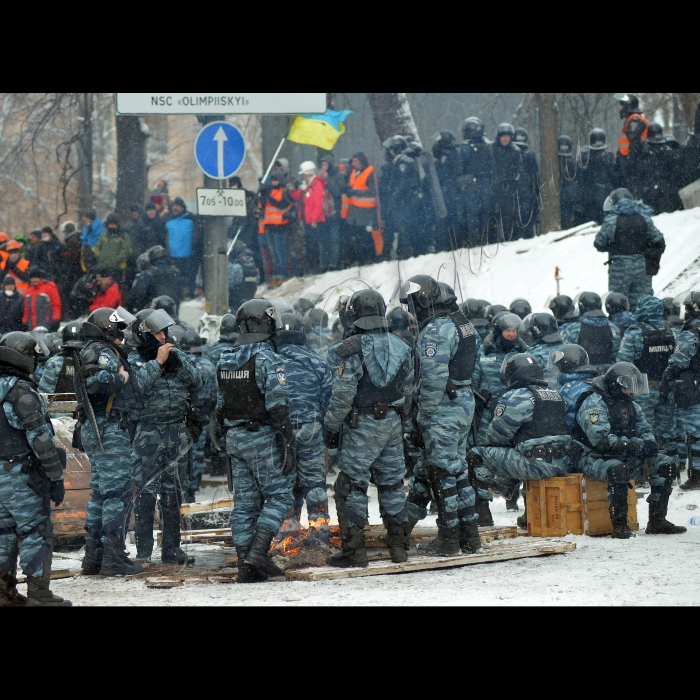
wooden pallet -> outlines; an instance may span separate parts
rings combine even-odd
[[[81,571],[73,571],[66,569],[55,569],[51,571],[50,579],[53,580],[75,577],[81,575]],[[19,575],[17,578],[17,583],[25,583],[27,578],[23,575]]]
[[[182,515],[225,509],[231,510],[234,504],[233,499],[222,499],[216,501],[198,502],[186,504],[182,504],[180,507],[180,511]]]
[[[576,550],[576,544],[564,541],[543,539],[538,541],[518,539],[492,543],[476,554],[462,555],[451,557],[430,557],[416,556],[403,563],[371,562],[367,568],[356,568],[338,569],[331,567],[323,567],[285,571],[285,578],[290,581],[315,581],[413,572],[463,566],[484,563],[570,552]]]

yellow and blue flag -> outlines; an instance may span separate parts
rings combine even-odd
[[[348,115],[354,113],[350,110],[336,111],[329,110],[324,114],[301,116],[295,116],[286,139],[297,143],[316,146],[328,151],[332,150],[340,136],[345,132],[344,121]]]

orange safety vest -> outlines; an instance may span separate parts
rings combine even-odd
[[[648,135],[648,121],[640,112],[632,114],[626,119],[618,140],[618,149],[621,155],[625,156],[629,156],[630,142],[627,133],[628,126],[633,117],[639,117],[645,124],[645,128],[641,135],[640,142],[642,145],[646,142]]]
[[[377,208],[377,196],[355,196],[343,195],[341,199],[341,218],[346,219],[349,213],[350,207],[354,206],[362,208]],[[370,165],[359,174],[354,170],[351,173],[349,181],[350,187],[356,190],[368,190],[367,182],[369,177],[373,174],[374,168]]]
[[[265,225],[281,225],[290,223],[289,219],[285,217],[293,205],[290,205],[284,209],[277,207],[268,201],[264,202],[264,216],[259,222],[258,229],[260,234],[265,234]],[[283,196],[283,188],[275,188],[269,192],[269,196],[278,202],[282,200]],[[263,207],[263,202],[260,202],[258,206]]]
[[[8,270],[6,274],[10,275],[16,279],[16,287],[19,292],[24,293],[28,287],[28,283],[21,280],[17,276],[12,270]],[[30,264],[28,259],[21,259],[17,262],[17,266],[23,273],[27,270]],[[0,270],[5,273],[7,257],[0,265]]]

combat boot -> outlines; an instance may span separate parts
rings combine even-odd
[[[503,494],[505,499],[507,511],[519,511],[518,500],[520,493],[520,483],[518,483],[510,493]]]
[[[481,548],[481,543],[478,528],[478,518],[475,518],[468,521],[466,520],[475,514],[475,507],[471,506],[460,511],[460,521],[459,544],[463,554],[469,554],[478,552]]]
[[[27,593],[26,606],[64,607],[68,607],[72,606],[71,601],[55,595],[49,590],[52,559],[52,551],[43,562],[43,571],[41,576],[27,576]]]
[[[272,566],[276,569],[279,569],[272,562],[269,555],[270,546],[275,533],[262,527],[256,527],[251,546],[247,555],[244,559],[244,563],[254,569],[260,574],[267,576],[268,569]]]
[[[677,526],[666,520],[669,499],[672,492],[672,485],[676,475],[676,465],[673,463],[660,466],[658,475],[664,479],[664,483],[662,486],[654,485],[651,490],[652,495],[658,494],[658,500],[649,500],[649,518],[646,530],[646,534],[681,534],[686,532],[686,528],[682,526]]]
[[[427,545],[417,544],[416,549],[419,554],[429,556],[455,556],[461,553],[459,538],[460,532],[459,526],[448,528],[438,522],[438,536]]]
[[[688,468],[688,478],[685,482],[680,485],[680,489],[685,491],[696,490],[700,490],[700,470],[692,468]]]
[[[629,472],[626,465],[618,465],[608,468],[608,477],[609,483],[608,488],[610,492],[610,502],[609,507],[613,530],[611,537],[615,539],[628,539],[635,536],[629,528],[628,523],[628,488]]]
[[[475,509],[478,515],[478,525],[484,527],[489,527],[494,526],[494,521],[490,509],[490,501],[479,497],[477,493]]]
[[[245,560],[250,550],[250,546],[245,547],[238,547],[236,548],[238,560],[238,570],[237,583],[253,583],[265,581],[268,577],[266,573],[246,563]]]
[[[131,575],[141,573],[144,569],[140,564],[133,562],[128,558],[123,541],[120,535],[113,534],[107,537],[107,541],[104,545],[104,551],[100,573],[102,576],[114,576]]]
[[[136,539],[137,552],[135,558],[138,561],[150,561],[154,545],[153,529],[156,504],[156,495],[149,493],[141,493],[137,499],[134,508],[136,519],[134,526],[134,532]]]
[[[517,527],[522,529],[527,530],[527,503],[524,499],[524,511],[522,516],[519,516],[516,520]]]
[[[346,528],[344,533],[341,528],[342,547],[341,551],[330,555],[325,561],[330,566],[342,568],[357,567],[367,567],[369,563],[366,551],[364,533],[363,528],[353,525]]]
[[[171,564],[186,565],[194,563],[194,558],[187,555],[179,546],[181,541],[180,532],[180,504],[176,493],[167,493],[161,497],[162,527],[162,542],[161,561],[165,564]]]
[[[390,558],[393,563],[401,563],[407,561],[410,542],[409,529],[409,521],[399,524],[388,524],[385,520],[385,526],[387,530],[386,543],[389,549]]]
[[[16,572],[0,576],[0,607],[10,607],[25,606],[27,599],[17,591],[16,584],[17,586]]]
[[[100,572],[104,552],[101,537],[95,537],[91,534],[86,535],[85,553],[81,563],[81,569],[84,575],[98,575]]]

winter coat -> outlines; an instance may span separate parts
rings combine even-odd
[[[22,320],[30,330],[39,325],[46,326],[52,321],[60,321],[62,316],[62,304],[57,286],[54,282],[42,280],[35,286],[30,285],[25,294],[25,307]],[[48,300],[48,308],[44,301]],[[41,295],[45,295],[42,301]]]
[[[22,294],[17,291],[9,298],[4,292],[0,292],[0,336],[12,331],[19,331],[23,329],[23,324],[22,320],[25,308],[24,298]]]
[[[122,298],[118,284],[114,281],[107,289],[103,291],[100,288],[89,307],[89,311],[91,312],[103,307],[112,308],[116,308],[122,305]]]
[[[167,231],[167,246],[172,258],[186,258],[195,255],[195,217],[189,212],[186,211],[179,216],[175,216],[169,219],[164,223]]]
[[[138,256],[153,246],[158,245],[166,246],[166,230],[164,220],[157,216],[153,219],[150,219],[145,212],[138,221],[138,225],[134,224],[131,232],[132,246],[134,250],[134,254]]]
[[[42,241],[38,247],[32,264],[38,267],[48,275],[54,279],[60,280],[63,276],[62,270],[63,256],[67,251],[66,246],[58,240],[56,236],[52,235],[52,241]]]
[[[304,224],[323,223],[326,221],[326,211],[328,207],[330,195],[327,192],[327,182],[319,176],[315,176],[308,182],[305,190],[299,189],[292,191],[291,196],[294,201],[302,203],[299,209],[299,218]]]
[[[505,148],[497,142],[491,145],[494,162],[494,168],[492,180],[493,195],[497,198],[509,198],[515,195],[524,172],[522,154],[518,146],[511,142]]]
[[[557,380],[559,392],[566,404],[566,418],[567,428],[571,431],[575,425],[576,415],[575,409],[578,398],[583,392],[591,388],[590,380],[599,375],[599,372],[590,366],[580,367],[575,373],[559,373]]]
[[[579,209],[584,219],[601,223],[604,217],[603,206],[605,199],[617,185],[617,178],[613,153],[601,150],[588,150],[581,151],[581,164],[577,171],[576,181],[578,186],[579,201]]]
[[[108,229],[100,238],[94,249],[94,251],[99,263],[104,264],[115,270],[124,270],[128,259],[133,251],[130,236],[126,233],[118,230],[114,234]]]
[[[435,166],[445,202],[449,215],[453,217],[458,217],[460,212],[461,198],[458,178],[461,174],[460,152],[456,146],[455,147],[436,149],[435,156]]]
[[[100,237],[106,230],[101,219],[97,218],[89,225],[84,225],[81,240],[83,246],[87,245],[91,248],[95,247]]]

